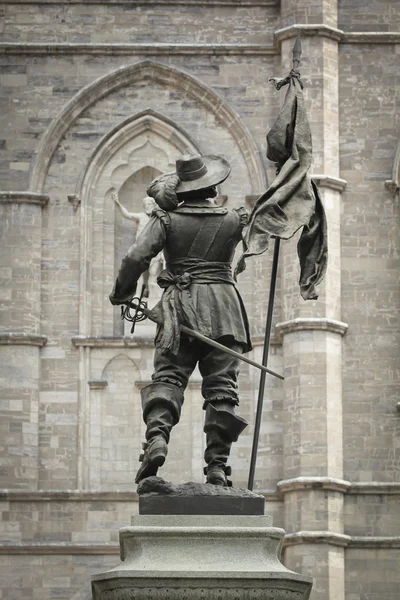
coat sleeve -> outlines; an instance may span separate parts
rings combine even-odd
[[[135,294],[138,281],[142,273],[148,270],[151,261],[158,253],[162,251],[166,241],[166,227],[165,216],[160,218],[159,214],[153,214],[137,240],[130,248],[122,261],[120,269],[113,289],[109,297],[111,303],[115,305],[121,304],[132,299]]]

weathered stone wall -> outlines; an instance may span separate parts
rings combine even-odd
[[[210,2],[199,4],[192,0],[188,2],[171,3],[92,2],[66,3],[52,2],[43,4],[35,3],[23,5],[8,3],[1,7],[4,25],[3,38],[6,43],[19,41],[49,43],[59,42],[80,43],[125,43],[129,42],[148,43],[191,43],[198,42],[239,44],[244,43],[272,43],[273,34],[279,20],[278,2],[270,1],[256,5],[241,3],[237,6],[231,3]]]
[[[288,532],[284,553],[287,566],[316,577],[312,600],[356,600],[363,595],[391,600],[398,596],[399,498],[398,329],[399,288],[398,198],[384,182],[400,177],[392,172],[400,137],[398,76],[399,36],[400,11],[394,2],[331,0],[265,2],[212,0],[201,6],[193,0],[136,3],[48,0],[44,3],[0,2],[3,38],[0,46],[1,160],[0,208],[2,212],[1,295],[1,487],[20,490],[1,497],[3,600],[52,598],[87,600],[89,575],[118,562],[116,530],[137,510],[132,485],[144,427],[140,415],[139,390],[150,381],[153,347],[148,329],[139,329],[134,341],[121,339],[117,312],[106,299],[114,279],[118,223],[110,195],[111,184],[121,189],[134,171],[168,168],[185,149],[225,155],[233,163],[233,175],[221,187],[228,207],[250,206],[274,175],[274,167],[265,160],[265,134],[277,115],[283,95],[274,91],[267,78],[287,73],[296,24],[303,25],[305,95],[314,139],[314,166],[329,220],[330,264],[318,301],[305,303],[299,298],[296,239],[282,244],[274,319],[275,328],[268,366],[286,374],[285,383],[268,378],[256,479],[256,489],[267,490],[267,512]],[[199,384],[197,375],[188,388],[180,430],[173,433],[165,478],[202,480],[204,442]],[[254,348],[251,358],[261,361],[272,252],[251,261],[238,282],[250,317]],[[244,365],[240,377],[241,415],[251,423],[233,449],[234,484],[246,487],[259,373]],[[97,490],[97,499],[82,496],[84,490]],[[41,499],[27,493],[36,489]]]
[[[394,157],[399,140],[400,118],[398,107],[398,61],[394,46],[363,45],[359,46],[343,45],[340,52],[340,127],[341,175],[348,183],[343,199],[342,232],[342,317],[350,326],[344,341],[343,392],[344,396],[344,477],[353,481],[398,481],[400,453],[398,443],[400,421],[397,413],[399,353],[398,313],[400,302],[399,269],[399,239],[398,234],[399,212],[398,199],[383,184],[390,179]]]
[[[373,0],[339,0],[339,26],[347,31],[360,31],[364,32],[371,31],[377,32],[400,31],[400,8],[397,2]]]

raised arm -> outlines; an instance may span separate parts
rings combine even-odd
[[[159,217],[154,215],[149,221],[140,235],[136,243],[132,245],[122,262],[114,288],[109,298],[111,303],[115,305],[122,304],[132,298],[136,291],[137,283],[142,273],[148,270],[151,260],[163,249],[166,239],[166,232],[165,225]]]
[[[118,197],[118,193],[114,187],[111,192],[111,197],[114,202],[118,207],[120,211],[124,217],[130,220],[132,220],[138,223],[140,219],[140,215],[137,213],[132,213],[127,210],[120,202]]]

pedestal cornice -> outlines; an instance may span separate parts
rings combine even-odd
[[[43,347],[47,342],[48,337],[41,335],[33,334],[21,332],[2,332],[0,335],[0,345],[25,345]]]
[[[14,203],[19,204],[23,203],[32,204],[36,204],[44,206],[49,202],[49,196],[44,194],[37,193],[26,191],[0,191],[0,204],[9,204]]]

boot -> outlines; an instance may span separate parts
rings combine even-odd
[[[144,452],[140,455],[139,460],[142,463],[136,475],[135,483],[139,483],[143,479],[148,477],[157,475],[158,470],[164,463],[167,455],[171,429],[179,421],[183,399],[183,394],[179,387],[167,382],[155,382],[142,389],[141,393],[142,399],[143,419],[147,426],[146,433],[146,441],[143,445]]]
[[[239,436],[248,424],[245,420],[235,414],[233,404],[226,401],[222,402],[215,401],[213,404],[209,403],[207,404],[204,430],[206,434],[206,448],[204,456],[207,466],[204,470],[208,483],[221,486],[231,486],[233,483],[226,478],[231,475],[231,469],[226,465],[230,452],[232,442],[237,441]]]

